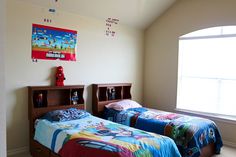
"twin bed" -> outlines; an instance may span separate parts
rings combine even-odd
[[[53,87],[47,86],[29,87],[29,110],[30,132],[30,152],[33,157],[75,157],[79,156],[86,157],[108,156],[121,157],[141,157],[145,156],[152,157],[165,157],[198,156],[207,157],[219,152],[222,145],[221,139],[217,127],[211,121],[206,120],[209,125],[212,125],[210,131],[199,126],[203,119],[192,119],[188,117],[180,118],[186,120],[186,125],[182,126],[182,122],[178,121],[179,127],[173,119],[179,119],[179,116],[168,112],[167,115],[161,114],[158,119],[163,121],[163,127],[152,119],[157,119],[158,115],[152,110],[152,112],[145,108],[132,108],[119,111],[112,109],[106,109],[104,106],[108,104],[117,102],[126,99],[131,99],[130,89],[132,84],[98,84],[93,86],[93,113],[96,117],[85,111],[83,96],[84,85],[73,86]],[[188,143],[190,136],[192,140],[196,136],[186,131],[192,123],[198,124],[192,130],[203,130],[204,134],[199,133],[196,137],[202,139],[200,149],[191,146],[192,142]],[[78,95],[78,102],[75,103],[70,99],[75,91]],[[191,147],[186,155],[181,149],[178,144],[180,144],[187,148]],[[43,94],[43,100],[38,107],[37,95]],[[182,136],[189,139],[181,141],[181,136],[177,134],[174,137],[173,132],[181,132]],[[143,127],[149,125],[158,127]],[[97,118],[104,115],[105,117]],[[162,132],[163,129],[167,131]],[[106,118],[109,120],[101,119]],[[169,133],[168,136],[165,132]]]
[[[129,126],[146,131],[155,133],[167,136],[174,140],[182,156],[187,157],[205,157],[220,153],[220,150],[223,145],[219,131],[216,125],[213,121],[207,119],[179,114],[162,111],[143,107],[139,104],[131,100],[131,84],[127,83],[123,84],[93,84],[93,114],[103,117],[105,119],[121,124]],[[109,99],[111,89],[113,89],[113,95],[115,95],[113,98]],[[104,94],[109,98],[104,99]]]

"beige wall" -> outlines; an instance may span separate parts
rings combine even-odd
[[[236,1],[234,0],[178,0],[170,9],[153,23],[145,32],[145,40],[144,81],[144,103],[151,107],[170,111],[174,111],[176,104],[178,57],[178,37],[184,34],[204,28],[223,25],[236,25]],[[220,128],[224,140],[236,143],[236,138],[234,130],[236,130],[236,125],[234,124],[218,121],[216,121]]]
[[[6,5],[5,0],[1,0],[3,1],[0,1],[0,21],[1,19],[0,26],[0,142],[1,140],[0,149],[0,157],[5,157],[6,155],[6,123],[5,118],[6,120],[5,103],[5,90],[4,83],[5,85],[4,78],[4,61],[5,43],[5,23],[6,25],[5,19],[6,13],[5,15],[6,8],[5,4]]]
[[[27,86],[36,85],[51,85],[53,78],[53,68],[59,65],[63,65],[66,78],[65,85],[82,84],[86,85],[86,89],[84,95],[88,111],[91,111],[91,83],[108,83],[129,82],[133,83],[132,93],[135,100],[142,101],[143,51],[143,31],[128,27],[119,24],[114,27],[116,34],[114,38],[105,36],[105,20],[98,20],[64,12],[59,11],[53,16],[47,13],[47,8],[42,8],[23,3],[12,0],[8,1],[7,12],[7,53],[5,54],[6,78],[7,133],[7,140],[8,150],[10,150],[26,146],[28,145],[28,137],[27,100]],[[50,25],[79,31],[78,32],[78,52],[77,57],[78,61],[74,62],[52,61],[38,60],[37,64],[31,61],[31,39],[32,23],[45,24],[42,22],[44,17],[52,17],[53,22]]]

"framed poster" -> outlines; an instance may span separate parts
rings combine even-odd
[[[76,61],[76,57],[77,37],[77,31],[59,28],[54,27],[35,24],[33,24],[32,27],[32,59],[39,59],[54,60],[58,59],[60,60],[71,61]]]

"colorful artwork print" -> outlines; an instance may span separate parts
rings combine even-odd
[[[77,31],[59,28],[35,24],[33,24],[32,29],[32,59],[40,59],[53,60],[60,59],[58,60],[72,61],[76,61],[76,55],[77,35]]]

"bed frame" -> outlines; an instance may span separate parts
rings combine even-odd
[[[112,102],[116,102],[125,99],[130,99],[132,98],[131,93],[131,88],[132,84],[130,83],[116,83],[114,84],[93,84],[92,87],[92,103],[93,115],[100,117],[102,117],[102,115],[105,105],[106,105]],[[214,143],[211,143],[201,149],[201,156],[199,157],[210,157],[214,155],[215,153],[215,147]],[[111,89],[115,90],[112,97]]]
[[[85,109],[84,101],[83,97],[84,85],[72,85],[70,86],[29,86],[28,89],[28,108],[29,130],[29,140],[30,152],[32,156],[33,157],[60,157],[59,155],[53,152],[49,149],[34,140],[34,134],[35,130],[34,127],[34,123],[37,118],[39,118],[46,113],[53,110],[70,108],[72,107],[80,109]],[[76,99],[71,98],[76,91],[77,95]]]

